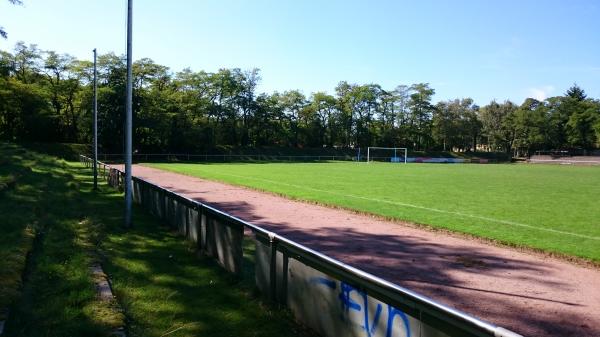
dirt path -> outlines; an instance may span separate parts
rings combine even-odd
[[[527,336],[600,336],[600,270],[583,267],[539,255],[519,252],[471,240],[401,225],[346,211],[313,205],[243,188],[136,165],[133,169],[134,175],[230,213],[238,217],[264,227],[335,258],[475,316]]]

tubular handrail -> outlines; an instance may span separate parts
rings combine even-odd
[[[335,259],[287,238],[200,202],[181,195],[168,189],[147,181],[138,177],[133,177],[133,179],[151,186],[158,191],[162,191],[195,209],[206,211],[228,222],[242,226],[251,230],[255,235],[277,241],[279,247],[294,255],[302,261],[327,274],[333,274],[350,283],[356,285],[370,293],[374,293],[384,296],[395,304],[404,304],[410,303],[415,307],[449,324],[468,331],[479,336],[510,337],[517,337],[521,335],[477,318],[461,311],[439,303],[432,299]],[[121,176],[124,172],[105,163],[98,161],[98,165],[114,169],[118,171]],[[93,159],[80,154],[81,161],[91,163]]]
[[[176,153],[139,153],[132,156],[134,160],[164,160],[168,161],[175,160],[200,161],[238,161],[242,160],[271,161],[271,160],[278,161],[354,161],[357,156],[349,154],[330,154],[306,155],[258,154],[198,154]],[[98,155],[106,160],[117,160],[122,159],[122,154],[113,154],[108,153]]]
[[[286,158],[290,157],[294,158],[317,157],[351,157],[354,155],[348,154],[339,154],[301,155],[295,155],[273,154],[199,154],[177,153],[138,153],[132,155],[134,156],[141,157],[146,156],[185,157],[227,157],[282,157]],[[113,157],[124,156],[121,154],[106,153],[104,154],[99,154],[99,156],[109,156]]]

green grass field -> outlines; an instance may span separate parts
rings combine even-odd
[[[293,163],[181,164],[146,164],[157,168],[277,193],[295,199],[308,200],[421,224],[490,239],[512,245],[528,247],[599,262],[600,258],[600,168],[550,165],[501,164],[497,165],[389,164],[385,163],[367,164],[333,162],[329,163]]]

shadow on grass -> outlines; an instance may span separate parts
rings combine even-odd
[[[126,231],[117,227],[109,229],[103,247],[107,257],[106,270],[111,276],[116,294],[131,319],[130,329],[133,335],[146,336],[161,336],[165,334],[180,336],[206,335],[211,336],[257,336],[306,335],[291,320],[285,312],[265,306],[253,291],[253,265],[251,256],[251,250],[247,250],[242,280],[226,272],[210,258],[196,256],[194,246],[186,242],[174,232],[159,226],[142,210],[136,207],[134,228]],[[252,244],[246,243],[248,249]]]
[[[96,293],[88,271],[90,257],[82,246],[82,221],[89,210],[85,208],[85,192],[80,190],[81,181],[74,179],[81,169],[51,157],[25,150],[17,146],[3,143],[0,147],[3,162],[0,166],[0,176],[8,172],[15,175],[17,181],[12,188],[0,194],[0,210],[3,220],[0,238],[0,278],[4,283],[6,274],[19,281],[11,284],[13,292],[10,297],[0,296],[12,304],[5,332],[5,336],[66,336],[70,335],[105,336],[112,327],[107,322],[97,318]],[[29,228],[36,238],[25,247],[23,238],[18,234]],[[5,255],[15,251],[23,252],[29,256],[25,269],[25,254],[19,259],[14,258],[4,259]]]
[[[99,211],[90,217],[95,221],[105,224],[104,237],[100,240],[105,262],[105,271],[110,275],[114,293],[127,314],[129,333],[133,336],[195,336],[199,335],[218,336],[304,336],[309,334],[295,324],[287,312],[265,305],[254,290],[253,243],[246,240],[243,275],[241,279],[226,272],[210,258],[199,256],[194,245],[186,241],[139,207],[134,206],[134,226],[130,229],[122,228],[122,198],[116,200],[113,192],[103,186],[94,198],[88,204]],[[86,180],[82,185],[90,185],[90,181]]]
[[[38,239],[29,259],[22,294],[15,295],[10,317],[5,331],[7,336],[107,336],[110,320],[94,307],[96,293],[88,271],[90,261],[89,250],[103,251],[104,270],[111,276],[114,293],[127,313],[129,336],[256,336],[307,335],[291,319],[286,312],[267,306],[254,294],[252,256],[246,255],[243,281],[227,273],[211,259],[196,256],[194,248],[139,208],[134,208],[134,228],[122,229],[123,196],[102,183],[99,191],[93,191],[90,170],[75,164],[63,162],[14,147],[16,153],[9,160],[26,172],[15,188],[15,192],[9,191],[1,196],[3,214],[26,214],[2,228],[0,252],[14,248],[4,238],[30,224],[34,224]],[[88,221],[96,226],[84,227]]]

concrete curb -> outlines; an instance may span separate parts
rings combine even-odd
[[[90,266],[90,271],[96,284],[96,288],[98,293],[99,298],[103,301],[113,301],[115,297],[114,298],[108,277],[104,272],[100,264],[95,263]],[[125,327],[123,326],[117,328],[110,333],[110,336],[122,337],[126,337]]]
[[[112,292],[108,279],[102,268],[99,264],[94,264],[89,268],[92,274],[96,283],[96,287],[98,292],[98,294],[101,300],[108,301],[112,300],[114,298]]]

